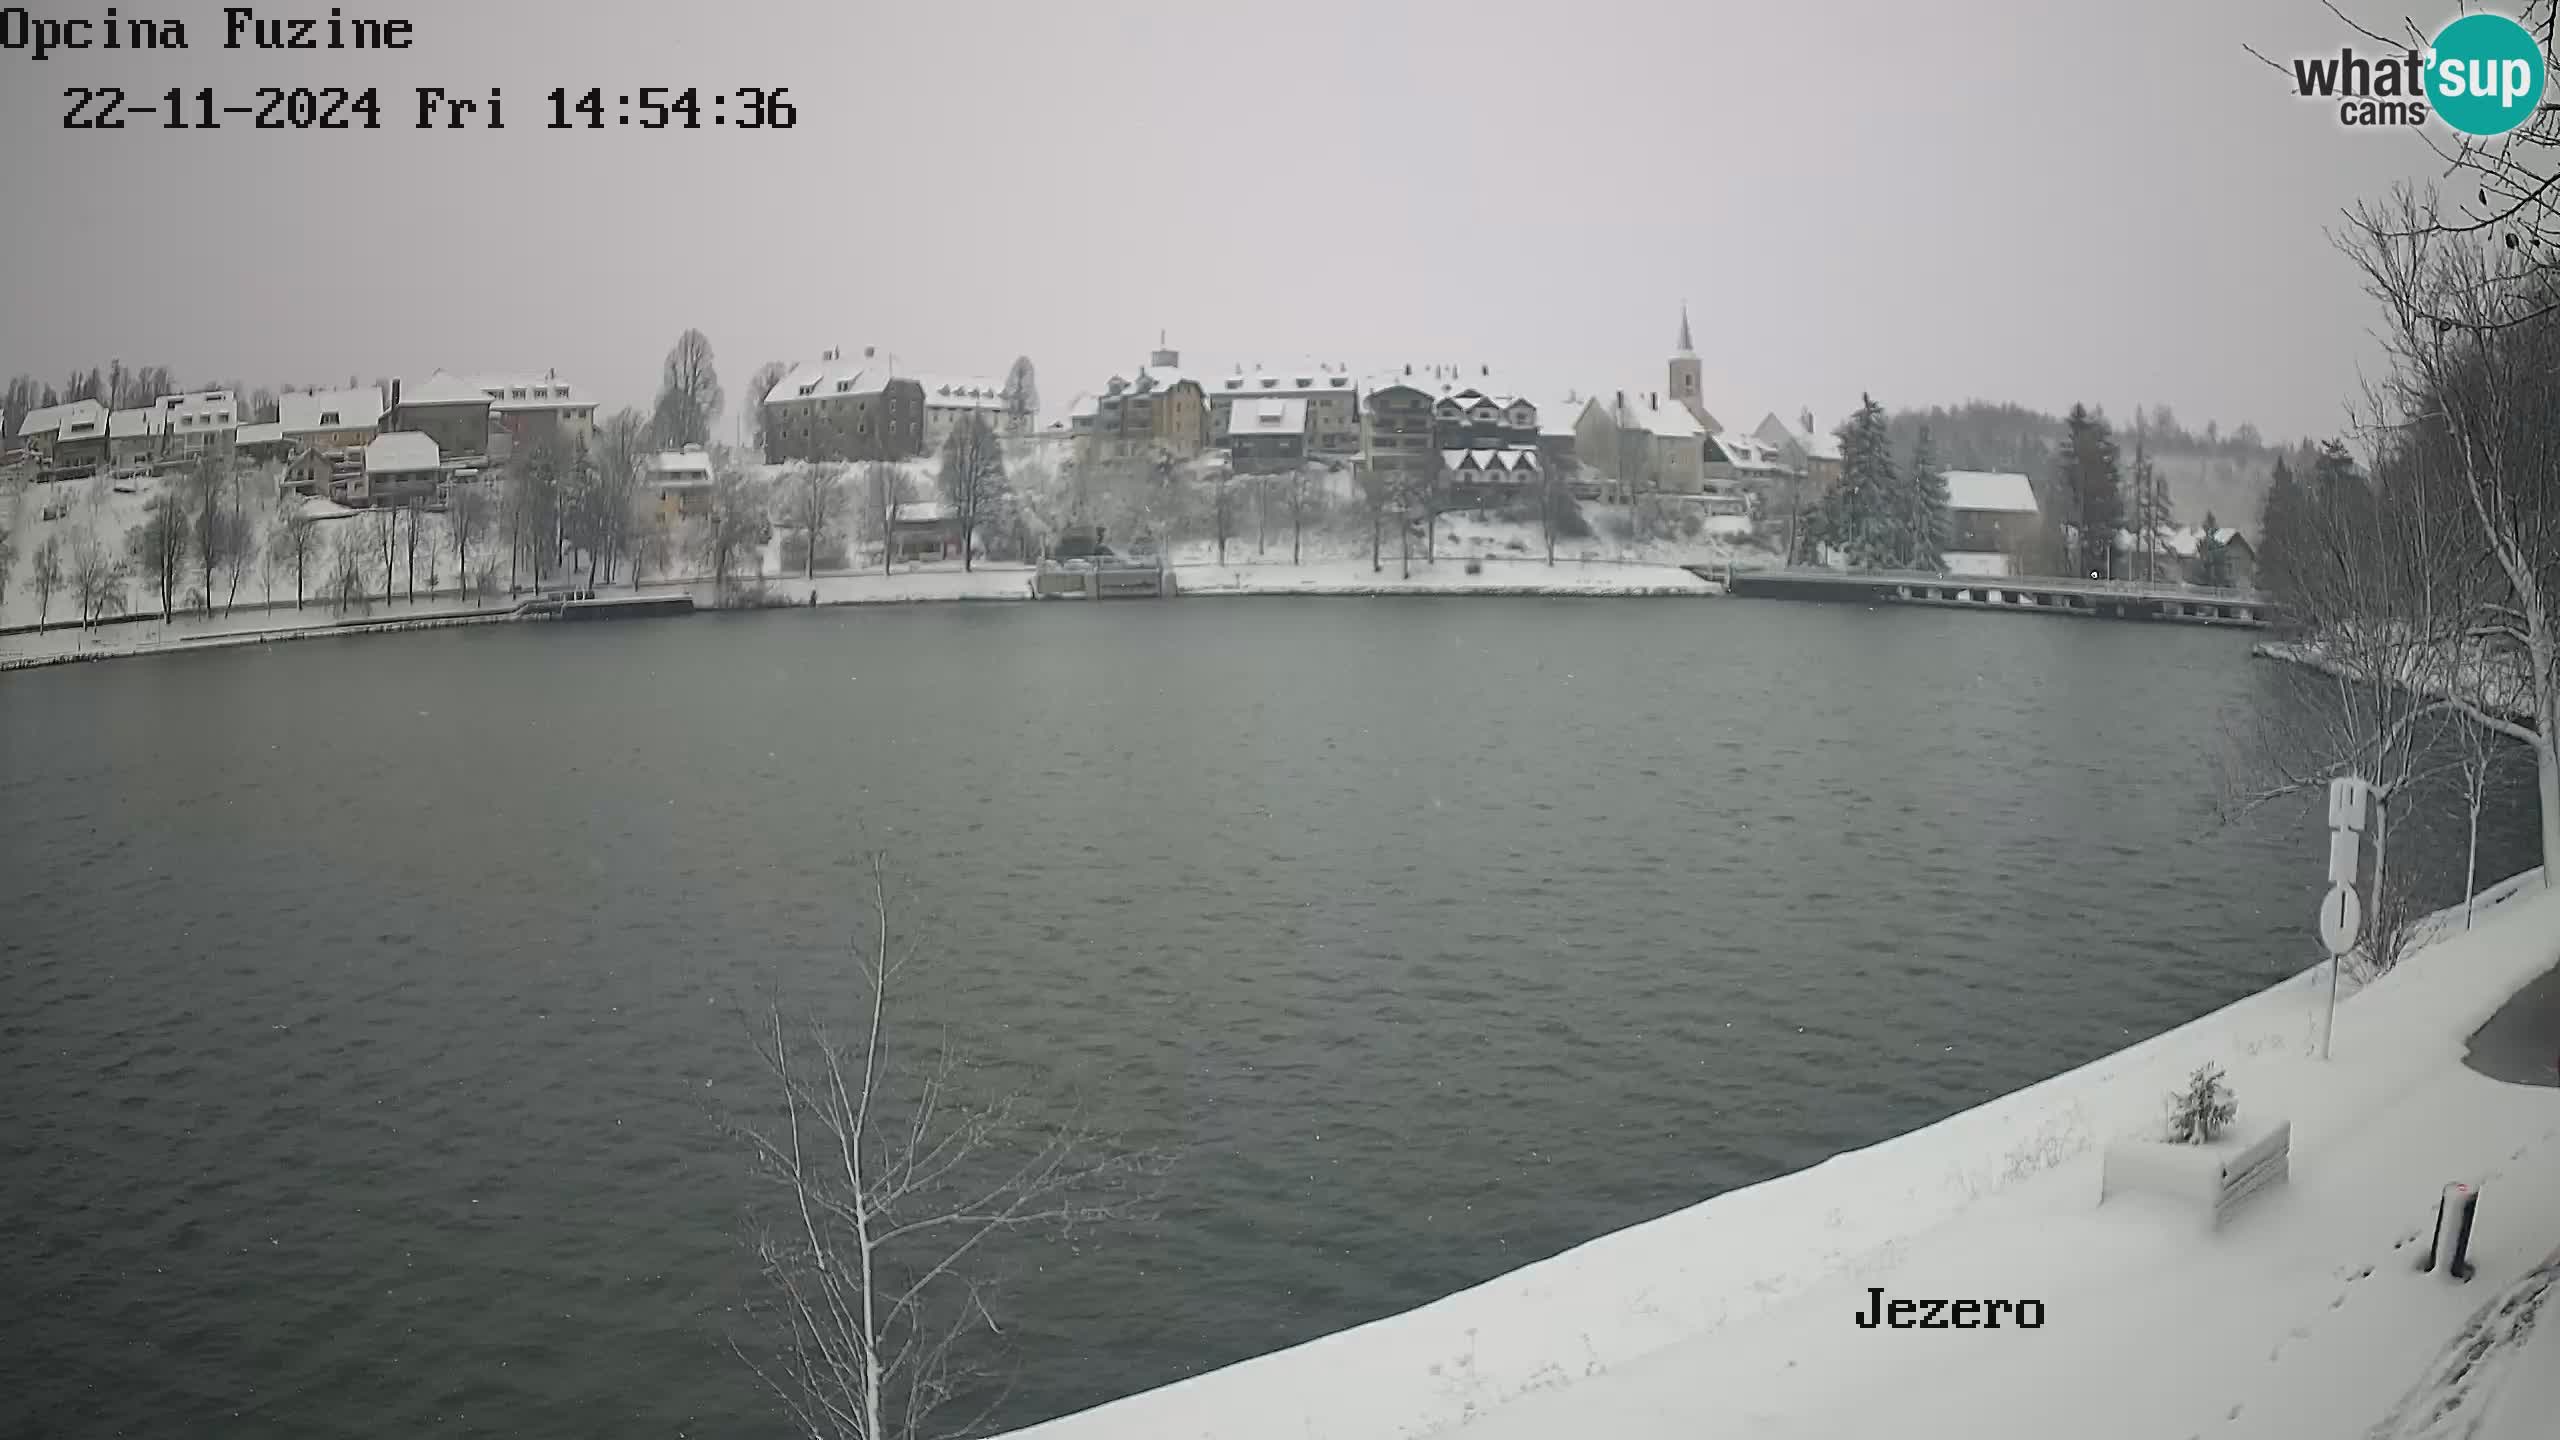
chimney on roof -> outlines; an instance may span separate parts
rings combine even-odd
[[[1484,377],[1489,378],[1489,364],[1480,365],[1480,377]]]
[[[1659,410],[1659,400],[1658,391],[1648,395],[1648,409]]]
[[[400,406],[401,394],[401,381],[395,377],[390,383],[390,399],[389,408],[396,413]]]
[[[1805,434],[1810,437],[1814,434],[1814,421],[1812,413],[1808,407],[1801,411],[1801,426]]]

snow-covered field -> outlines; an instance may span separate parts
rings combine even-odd
[[[2534,1325],[2560,1269],[2560,1089],[2500,1085],[2461,1065],[2465,1039],[2516,990],[2560,958],[2560,894],[2542,891],[2538,872],[2495,887],[2472,931],[2455,910],[2431,923],[2432,944],[2340,1006],[2332,1060],[2317,1059],[2327,980],[2318,969],[2102,1060],[1907,1135],[1608,1236],[1417,1310],[1020,1432],[1022,1440],[1149,1437],[1518,1437],[1850,1436],[2122,1437],[2379,1435],[2387,1440],[2548,1440],[2560,1431],[2560,1321]],[[2226,1067],[2245,1119],[2281,1115],[2293,1123],[2292,1179],[2254,1198],[2218,1233],[2164,1201],[2099,1196],[2098,1155],[2107,1139],[2151,1132],[2166,1094],[2206,1060]],[[2047,1319],[2038,1329],[1862,1329],[1871,1286],[1894,1298],[2039,1300]],[[2460,1178],[2483,1193],[2468,1285],[2415,1270],[2442,1183]]]

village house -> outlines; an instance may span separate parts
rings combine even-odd
[[[688,446],[683,451],[657,453],[643,460],[642,493],[654,496],[654,513],[658,523],[671,527],[709,515],[714,491],[714,473],[711,460],[700,446]]]
[[[1425,384],[1414,381],[1409,366],[1403,375],[1371,382],[1362,403],[1362,450],[1366,465],[1376,472],[1399,472],[1425,468],[1435,463],[1438,449],[1434,441],[1436,394]]]
[[[1438,453],[1444,506],[1459,509],[1499,504],[1537,486],[1545,474],[1539,450],[1533,447],[1450,449]]]
[[[1230,469],[1237,474],[1280,473],[1296,468],[1308,457],[1309,400],[1302,396],[1234,397],[1222,409],[1220,443],[1228,453]]]
[[[291,453],[280,481],[280,489],[286,492],[344,503],[359,497],[364,489],[366,452],[363,448],[323,450],[315,447],[306,447]]]
[[[1951,538],[1941,554],[1949,573],[1991,576],[2009,575],[2024,568],[2015,558],[2041,542],[2043,522],[2031,482],[2023,473],[1962,471],[1945,471]]]
[[[385,407],[380,393],[369,387],[357,389],[286,393],[278,397],[280,434],[294,449],[315,448],[326,450],[363,449],[379,432]]]
[[[593,442],[594,405],[551,371],[541,376],[491,375],[476,377],[468,382],[489,397],[489,443],[482,449],[494,459],[501,458],[546,436],[558,439],[565,453]]]
[[[487,455],[491,427],[491,400],[485,389],[439,370],[418,381],[393,380],[387,408],[378,426],[382,432],[420,433],[433,439],[441,455],[451,457]]]
[[[236,397],[229,391],[209,391],[160,397],[157,403],[162,412],[162,454],[173,457],[187,457],[210,451],[222,454],[230,453],[240,418]]]
[[[1308,451],[1313,454],[1350,455],[1362,450],[1362,435],[1359,387],[1346,368],[1317,363],[1281,370],[1242,371],[1204,384],[1211,411],[1212,434],[1229,434],[1231,410],[1247,399],[1294,399],[1303,401]]]
[[[293,448],[285,438],[281,422],[262,422],[240,425],[235,433],[233,445],[235,455],[245,462],[262,463],[284,460],[293,453]]]
[[[1804,476],[1814,497],[1826,494],[1840,481],[1842,457],[1837,435],[1816,430],[1810,409],[1801,414],[1799,424],[1790,424],[1771,411],[1752,433],[1754,437],[1771,446],[1784,464]]]
[[[1546,472],[1561,477],[1577,498],[1597,498],[1597,486],[1586,481],[1578,457],[1577,430],[1590,401],[1569,396],[1565,400],[1538,406],[1540,420],[1537,444]]]
[[[365,447],[360,483],[349,503],[372,507],[423,504],[437,499],[445,468],[440,448],[432,436],[424,432],[402,431],[379,435]]]
[[[2115,574],[2118,578],[2173,584],[2202,585],[2206,583],[2205,531],[2201,526],[2176,526],[2160,532],[2156,553],[2146,556],[2131,531],[2118,530],[2116,540]],[[2256,556],[2253,545],[2241,531],[2228,527],[2217,527],[2211,533],[2222,549],[2227,588],[2255,589]]]
[[[891,514],[890,541],[892,559],[901,562],[960,558],[964,541],[961,524],[951,505],[941,501],[917,501],[897,504]]]
[[[1160,346],[1133,378],[1113,375],[1094,399],[1092,413],[1077,417],[1080,458],[1089,461],[1158,456],[1176,459],[1194,458],[1209,444],[1211,412],[1201,382],[1180,372],[1178,351]]]
[[[937,454],[957,427],[973,419],[991,433],[1002,437],[1009,429],[1001,387],[991,380],[934,376],[917,376],[917,382],[922,391],[924,410],[924,454]]]
[[[109,420],[109,463],[118,468],[154,465],[161,457],[164,439],[164,410],[155,405],[114,411]]]
[[[858,361],[847,361],[841,350],[828,350],[817,361],[798,366],[762,398],[766,462],[899,460],[925,453],[926,405],[923,386],[915,379],[896,375],[894,358],[880,356],[873,347],[866,347]]]
[[[1690,408],[1655,391],[1620,390],[1587,408],[1577,425],[1576,452],[1579,459],[1602,476],[1604,497],[1623,502],[1646,493],[1696,497],[1706,492],[1707,429]]]
[[[29,423],[34,423],[38,415],[50,414],[51,422],[46,430],[29,435],[49,464],[61,468],[104,466],[108,458],[110,415],[106,405],[90,398],[30,414]]]

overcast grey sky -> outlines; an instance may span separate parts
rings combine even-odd
[[[0,303],[0,369],[56,376],[112,358],[276,384],[449,370],[557,369],[613,404],[645,405],[674,334],[695,325],[714,341],[734,416],[755,365],[873,343],[917,368],[998,375],[1018,352],[1034,357],[1050,409],[1141,360],[1161,327],[1196,369],[1311,355],[1367,367],[1409,358],[1489,365],[1538,397],[1659,381],[1683,298],[1691,305],[1711,406],[1730,425],[1808,406],[1828,425],[1865,390],[1894,407],[1992,397],[2038,406],[2172,402],[2185,422],[2253,420],[2273,436],[2333,430],[2370,350],[2368,309],[2323,233],[2346,203],[2429,168],[2413,133],[2346,129],[2241,50],[2333,55],[2347,35],[2316,0],[1529,3],[1237,3],[554,0],[340,0],[348,13],[413,21],[414,51],[296,55],[222,50],[219,5],[120,0],[120,12],[185,19],[189,51],[0,57],[9,289]],[[380,86],[387,129],[370,133],[63,131],[63,86],[101,83],[146,100],[174,83],[245,101],[257,85]],[[548,90],[647,86],[788,86],[800,117],[792,132],[542,130]],[[412,132],[410,88],[504,89],[505,132]],[[40,17],[102,16],[107,6],[53,4]],[[328,4],[287,0],[264,14],[326,14]]]

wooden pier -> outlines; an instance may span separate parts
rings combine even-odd
[[[1996,577],[1807,569],[1726,572],[1708,567],[1689,567],[1704,578],[1727,583],[1735,596],[1837,603],[1914,605],[2105,619],[2264,628],[2280,619],[2280,609],[2269,597],[2253,592],[2157,583],[2018,576]]]

